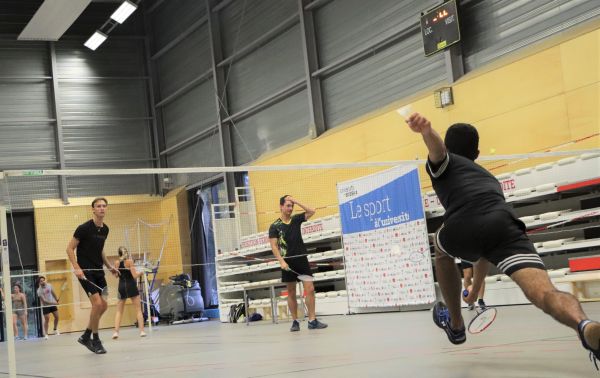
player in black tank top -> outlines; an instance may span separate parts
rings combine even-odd
[[[119,331],[121,319],[127,298],[130,298],[133,305],[137,312],[137,320],[141,338],[145,337],[143,316],[142,313],[141,301],[136,281],[143,273],[137,271],[126,247],[121,246],[118,250],[119,260],[115,261],[115,265],[118,266],[120,275],[119,277],[117,310],[115,316],[115,330],[112,338],[116,340],[119,336]]]

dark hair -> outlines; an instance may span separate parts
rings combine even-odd
[[[476,128],[470,124],[462,123],[457,123],[450,126],[446,132],[444,143],[449,152],[462,156],[471,160],[475,160],[479,154],[478,146],[479,140],[479,136]]]
[[[22,294],[23,291],[22,286],[21,287],[20,283],[14,283],[13,285],[13,289],[15,286],[19,288],[19,290]]]
[[[102,197],[99,197],[95,198],[92,202],[91,207],[92,205],[92,209],[95,206],[96,202],[100,201],[104,201],[107,206],[108,204],[108,200],[107,202],[106,198]]]
[[[124,260],[129,258],[130,257],[129,252],[126,247],[122,246],[121,245],[118,249],[118,255],[120,258],[120,260]]]
[[[286,197],[290,196],[286,194],[287,195],[285,195],[281,197],[279,203],[280,201],[280,206],[283,206],[285,204],[286,198]]]

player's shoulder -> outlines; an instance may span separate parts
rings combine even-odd
[[[276,227],[282,224],[283,223],[281,219],[279,218],[276,219],[276,220],[271,223],[271,227]]]
[[[77,230],[86,230],[91,228],[92,226],[93,220],[90,219],[85,222],[81,224],[77,227]]]

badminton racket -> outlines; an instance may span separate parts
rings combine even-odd
[[[107,286],[103,287],[101,287],[90,281],[86,278],[84,277],[82,280],[86,281],[97,288],[101,291],[101,296],[106,296],[108,295]]]
[[[68,281],[66,279],[65,282],[61,285],[59,293],[57,299],[56,297],[57,304],[60,300],[60,297],[61,299],[63,293],[66,289],[68,285]]]
[[[301,281],[306,282],[310,282],[314,281],[314,277],[309,275],[301,274],[288,267],[286,270],[293,273],[297,275],[297,278]]]
[[[497,314],[497,310],[493,307],[485,307],[484,309],[478,308],[476,309],[476,313],[469,323],[467,328],[470,334],[477,334],[482,332],[489,328],[496,318]],[[469,295],[469,291],[465,289],[463,292],[463,296],[466,297]]]

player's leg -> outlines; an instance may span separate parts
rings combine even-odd
[[[21,311],[23,312],[19,315],[20,323],[21,321],[21,326],[23,330],[23,339],[25,339],[25,341],[28,337],[28,329],[27,312],[25,311]]]
[[[102,315],[106,309],[106,302],[99,293],[94,293],[89,297],[92,307],[90,314],[90,317],[88,326],[92,331],[93,334],[97,334],[99,327],[99,322]]]
[[[117,339],[119,336],[120,325],[123,312],[124,311],[125,299],[119,299],[117,305],[115,316],[115,321],[114,332],[112,338],[113,339]]]
[[[297,307],[296,286],[296,282],[287,282],[286,285],[287,290],[288,294],[287,301],[289,310],[291,314],[293,320],[297,320]]]
[[[478,300],[477,302],[480,309],[485,309],[486,307],[485,300],[484,302],[485,286],[486,286],[485,281],[484,281],[478,295]]]
[[[136,310],[136,316],[141,337],[145,337],[146,335],[145,331],[144,330],[144,322],[141,303],[141,299],[139,295],[138,295],[131,298],[133,305]]]
[[[579,323],[587,318],[577,298],[569,293],[560,291],[552,284],[546,271],[541,269],[533,268],[524,268],[513,272],[510,276],[512,280],[520,287],[525,295],[534,305],[553,317],[557,321],[577,331],[577,328]],[[593,343],[597,348],[600,340],[597,339]]]
[[[13,314],[13,333],[16,339],[17,338],[19,337],[17,324],[17,320],[18,316],[16,312],[14,313]]]
[[[305,300],[308,312],[308,316],[309,320],[313,320],[316,318],[315,311],[316,313],[315,306],[315,293],[314,286],[313,282],[307,281],[302,283],[303,289],[306,296]]]
[[[52,313],[54,317],[54,325],[53,323],[54,329],[54,334],[56,335],[60,335],[60,333],[58,329],[59,317],[59,313],[57,308],[55,307],[53,312]]]
[[[468,289],[473,283],[472,278],[473,280],[473,265],[469,263],[463,261],[461,262],[461,266],[463,273],[463,287],[464,289]],[[469,311],[474,309],[474,304],[469,304],[468,307]]]
[[[43,309],[44,325],[44,336],[47,337],[49,333],[49,327],[50,317],[50,313],[46,313]]]
[[[450,316],[450,325],[452,329],[457,330],[464,328],[464,324],[461,312],[461,282],[459,270],[455,263],[454,258],[445,253],[436,246],[435,251],[435,271],[439,287]]]

